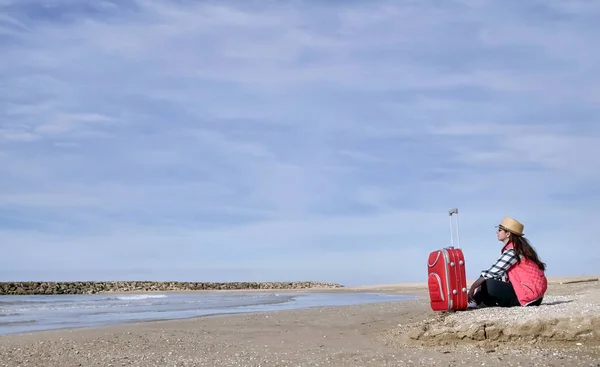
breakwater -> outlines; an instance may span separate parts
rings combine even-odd
[[[37,282],[0,282],[0,295],[43,295],[66,294],[89,294],[113,292],[155,292],[178,291],[227,290],[255,290],[288,289],[331,288],[340,288],[344,286],[335,283],[307,281],[289,282],[176,282],[166,281],[162,282],[154,281],[88,281],[66,282]]]

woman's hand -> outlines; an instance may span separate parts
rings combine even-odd
[[[475,281],[472,285],[468,293],[468,301],[472,301],[476,290],[485,282],[485,278],[483,277],[481,277]]]

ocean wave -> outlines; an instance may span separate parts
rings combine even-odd
[[[34,324],[38,321],[36,320],[17,320],[19,321],[0,322],[0,327],[9,327],[23,325],[29,325]]]
[[[167,298],[167,295],[157,294],[159,295],[153,294],[138,294],[134,295],[114,296],[103,298],[106,300],[139,300],[152,299],[156,299]]]
[[[24,300],[8,301],[0,300],[0,308],[8,306],[20,305],[21,304],[28,303],[26,302],[28,301]]]

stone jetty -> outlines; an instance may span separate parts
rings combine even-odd
[[[65,294],[89,294],[115,292],[155,292],[178,291],[236,290],[263,290],[288,289],[333,288],[340,288],[344,286],[335,283],[307,281],[287,282],[173,282],[167,281],[163,282],[153,281],[88,281],[66,282],[32,282],[0,282],[0,295],[42,295]]]

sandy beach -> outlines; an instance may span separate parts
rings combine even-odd
[[[331,290],[335,292],[355,292],[372,291],[421,295],[423,299],[409,301],[271,312],[149,322],[88,329],[49,331],[20,335],[0,336],[0,366],[145,366],[452,366],[600,366],[600,283],[596,281],[562,284],[566,281],[595,279],[587,276],[579,278],[552,278],[544,304],[538,308],[480,309],[454,313],[435,313],[429,308],[426,285],[422,283],[355,287]]]

